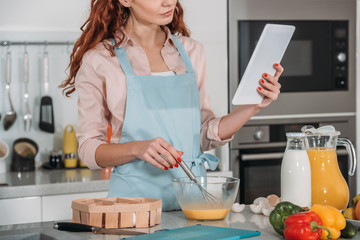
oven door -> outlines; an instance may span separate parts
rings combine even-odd
[[[239,150],[239,174],[240,182],[239,197],[240,203],[252,204],[255,199],[259,197],[266,197],[271,194],[275,194],[281,198],[280,180],[281,172],[281,165],[283,154],[285,150],[285,147],[275,147],[277,148],[245,149]],[[345,148],[339,147],[337,154],[340,171],[341,171],[350,188],[350,196],[354,196],[356,190],[354,186],[354,179],[348,176],[348,154]]]

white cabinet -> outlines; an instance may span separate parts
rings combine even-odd
[[[68,220],[72,218],[72,213],[71,202],[76,199],[85,198],[103,198],[107,197],[108,191],[102,192],[95,192],[70,194],[43,196],[29,197],[20,198],[0,199],[0,225],[18,224],[36,222],[47,221]]]
[[[8,199],[4,199],[0,200],[0,225],[17,224],[24,223],[37,222],[41,222],[41,196],[35,197],[16,198]]]
[[[107,192],[88,192],[90,193],[67,194],[62,195],[42,196],[42,221],[51,221],[64,220],[68,220],[72,218],[72,213],[71,202],[76,199],[87,198],[103,198],[107,197]]]

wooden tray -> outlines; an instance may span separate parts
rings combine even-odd
[[[151,227],[161,223],[161,213],[162,203],[161,199],[141,198],[91,198],[79,199],[72,201],[73,216],[72,219],[73,222],[85,224],[98,227],[109,228],[130,228],[128,227],[144,228]]]

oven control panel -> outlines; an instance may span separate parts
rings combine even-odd
[[[238,144],[257,143],[264,143],[269,142],[270,138],[270,126],[243,126],[238,132],[235,136],[234,139]]]
[[[286,144],[287,139],[286,137],[286,133],[291,132],[301,132],[301,128],[305,125],[311,125],[317,128],[321,126],[328,125],[333,125],[337,130],[341,132],[340,137],[344,137],[350,139],[351,141],[355,141],[355,134],[353,128],[354,121],[351,117],[352,120],[348,119],[341,119],[337,120],[333,119],[329,119],[322,121],[318,121],[314,122],[312,121],[297,123],[298,122],[288,123],[284,123],[282,124],[278,123],[251,125],[245,125],[235,134],[234,138],[230,143],[230,148],[233,149],[243,148],[249,146],[256,147],[254,146],[264,147],[270,144],[273,145]]]
[[[343,90],[348,89],[348,61],[347,57],[348,51],[348,23],[343,21],[334,22],[333,31],[333,37],[332,41],[333,41],[332,45],[334,46],[334,51],[333,74],[333,88],[336,90]]]

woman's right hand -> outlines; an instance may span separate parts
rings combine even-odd
[[[173,166],[178,167],[178,161],[181,162],[181,152],[176,150],[173,146],[162,138],[158,136],[157,138],[150,140],[143,141],[139,141],[137,152],[137,158],[141,159],[159,168],[164,170],[168,170],[169,168],[173,168]]]

